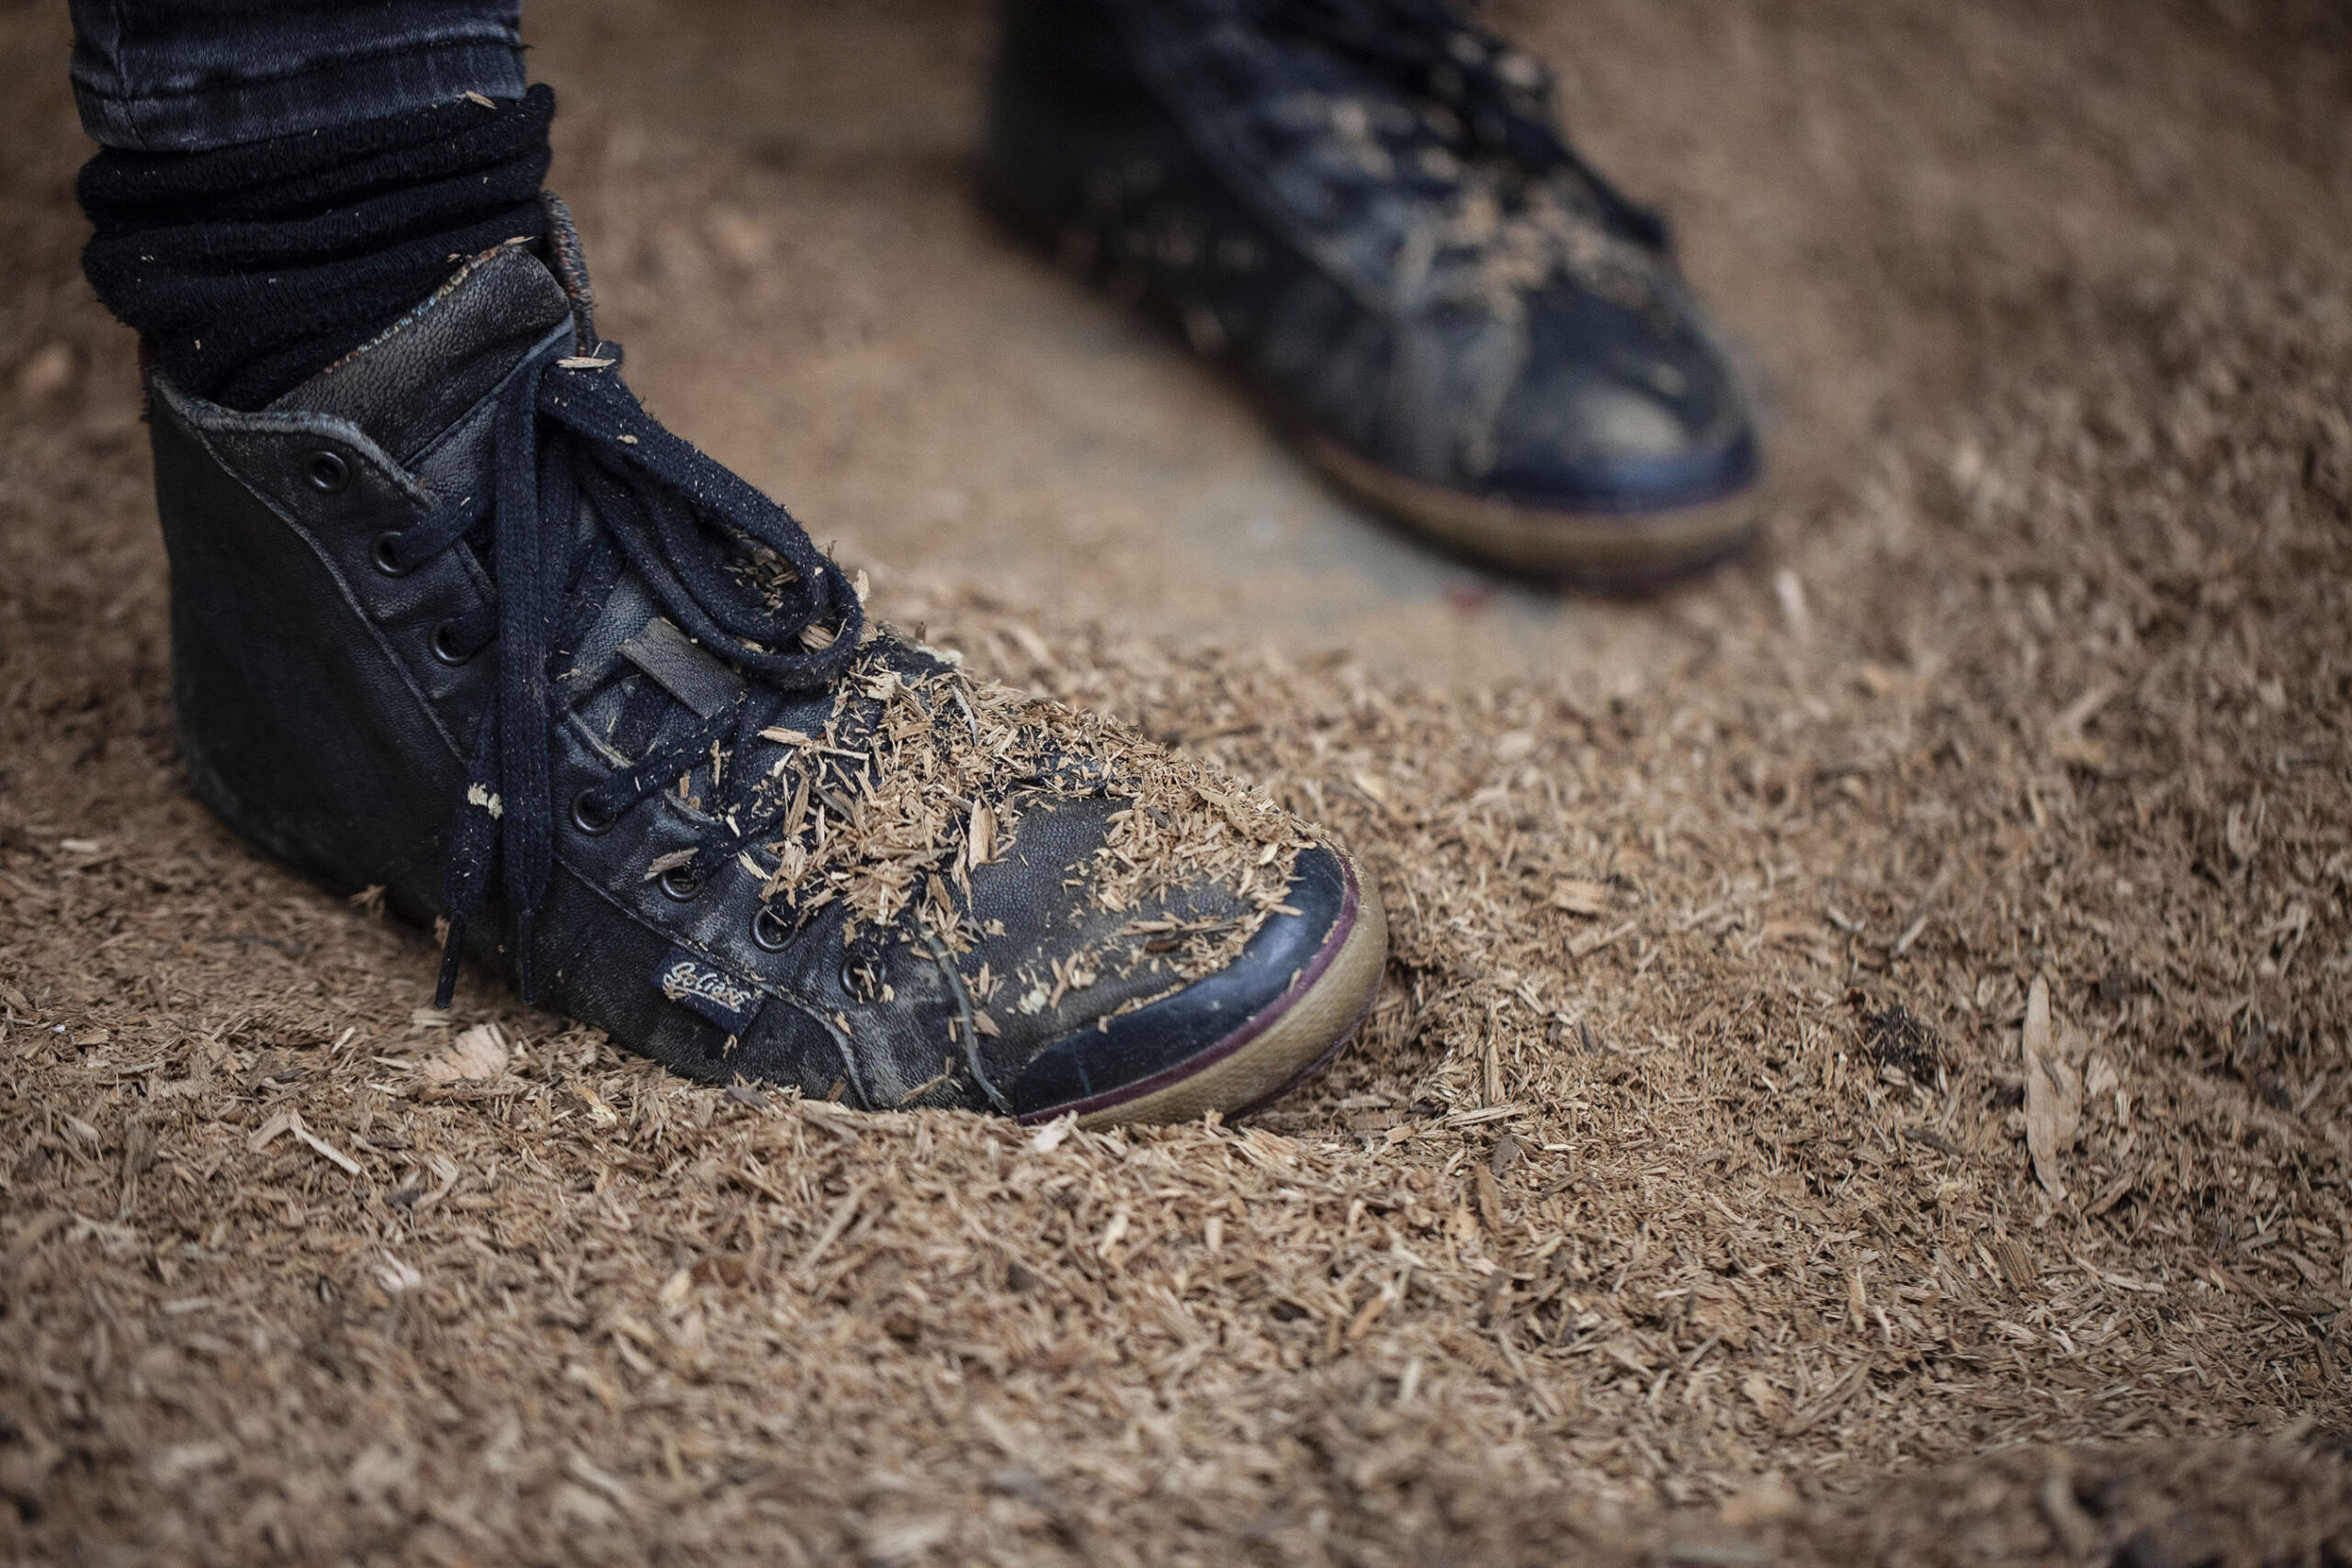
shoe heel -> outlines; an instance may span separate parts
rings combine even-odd
[[[232,474],[169,397],[151,398],[151,428],[160,520],[169,559],[173,691],[181,751],[192,791],[233,833],[303,875],[341,893],[384,885],[408,904],[430,896],[424,871],[438,825],[421,819],[420,804],[450,800],[464,787],[452,746],[427,729],[422,745],[394,747],[385,737],[420,728],[402,670],[356,607],[352,594],[314,538]],[[254,432],[232,431],[235,440],[314,444],[315,436],[274,430],[256,420]],[[387,725],[374,708],[406,706],[405,724]]]

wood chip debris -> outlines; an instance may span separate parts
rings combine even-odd
[[[475,1025],[459,1032],[447,1047],[422,1061],[418,1072],[428,1082],[439,1084],[495,1079],[506,1071],[511,1053],[499,1025],[492,1022]]]
[[[1114,714],[1170,744],[1121,852],[1190,855],[1241,905],[1278,896],[1291,813],[1347,839],[1391,915],[1392,960],[1358,1043],[1315,1082],[1242,1123],[1092,1132],[913,1108],[862,1115],[777,1086],[688,1082],[469,973],[454,1014],[424,1010],[431,941],[258,862],[191,807],[166,748],[168,585],[141,444],[90,430],[109,407],[136,433],[136,381],[75,269],[69,126],[60,20],[35,7],[0,46],[19,70],[18,304],[0,366],[71,339],[74,384],[0,426],[0,1533],[24,1560],[1099,1562],[1724,1563],[1745,1548],[1790,1565],[2327,1562],[2352,1553],[2352,1466],[2342,1443],[2352,1280],[2344,689],[2352,663],[2352,261],[2129,254],[2050,274],[1942,263],[1923,274],[2000,348],[1933,409],[1901,403],[1871,463],[1792,464],[1800,494],[1771,564],[1559,621],[1568,657],[1525,674],[1456,670],[1450,607],[1396,606],[1389,649],[1166,641],[1079,602],[1035,607],[892,572],[875,605],[969,657],[932,712],[876,678],[872,714],[954,730],[971,753],[1057,728],[1030,705]],[[942,752],[906,799],[866,785],[887,735],[813,729],[777,783],[803,849],[861,909],[905,914],[1023,846],[1025,774]],[[730,310],[775,270],[690,265],[743,171],[651,123],[574,150],[662,171],[629,227]],[[1967,75],[1972,106],[2067,103],[2035,69],[2074,37],[1972,9],[1991,64]],[[2241,158],[2277,87],[2234,51],[2278,46],[2276,22],[2189,49],[2202,105],[2267,94],[2210,140]],[[1855,19],[1784,7],[1757,25],[1819,50],[1823,94],[1911,58]],[[1135,946],[1210,953],[1243,923],[1160,925],[1136,909]],[[752,183],[831,202],[833,171],[776,167]],[[1935,1043],[1899,1061],[1871,1023],[1902,1007]],[[1784,566],[1806,586],[1804,637],[1765,573]],[[998,1021],[1042,977],[989,975]],[[2210,168],[2175,181],[2184,213],[2211,200]],[[1895,264],[1935,248],[1889,224]],[[1102,886],[1144,895],[1114,858]]]
[[[282,1134],[290,1134],[316,1153],[350,1175],[362,1175],[361,1167],[347,1155],[309,1130],[297,1109],[290,1105],[282,1108],[265,1122],[247,1140],[247,1149],[259,1154]]]

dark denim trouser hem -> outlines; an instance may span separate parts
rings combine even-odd
[[[520,48],[504,42],[468,39],[424,45],[397,42],[379,54],[322,62],[271,80],[208,82],[184,90],[153,90],[130,97],[89,82],[77,60],[74,89],[85,132],[106,147],[141,152],[193,152],[241,144],[372,118],[452,100],[469,90],[503,100],[519,97],[526,88]]]

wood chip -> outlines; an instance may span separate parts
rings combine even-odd
[[[2064,1201],[2068,1192],[2060,1169],[2060,1155],[2071,1146],[2079,1127],[2083,1100],[2082,1075],[2076,1064],[2080,1055],[2067,1049],[2054,1034],[2047,979],[2037,975],[2030,986],[2021,1039],[2026,1081],[2026,1112],[2029,1146],[2034,1169],[2042,1186],[2054,1197]]]
[[[419,1074],[430,1083],[444,1084],[464,1081],[485,1081],[496,1078],[505,1071],[511,1055],[505,1039],[495,1023],[478,1024],[458,1033],[449,1045],[420,1063]]]
[[[1603,884],[1573,878],[1563,878],[1553,885],[1551,901],[1554,906],[1568,913],[1584,918],[1596,918],[1605,915],[1611,908],[1611,890]]]
[[[1487,1164],[1482,1163],[1473,1166],[1474,1185],[1480,1217],[1490,1235],[1499,1237],[1503,1231],[1504,1222],[1500,1190],[1492,1171]]]
[[[362,1168],[349,1156],[312,1133],[304,1123],[297,1109],[287,1104],[266,1121],[246,1141],[250,1152],[260,1153],[280,1134],[290,1134],[314,1152],[351,1175],[359,1176]]]

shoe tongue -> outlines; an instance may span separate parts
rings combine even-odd
[[[527,352],[572,314],[571,302],[559,280],[526,244],[510,243],[473,257],[436,292],[372,340],[271,404],[270,412],[325,414],[354,423],[398,462],[406,463],[489,393]]]

